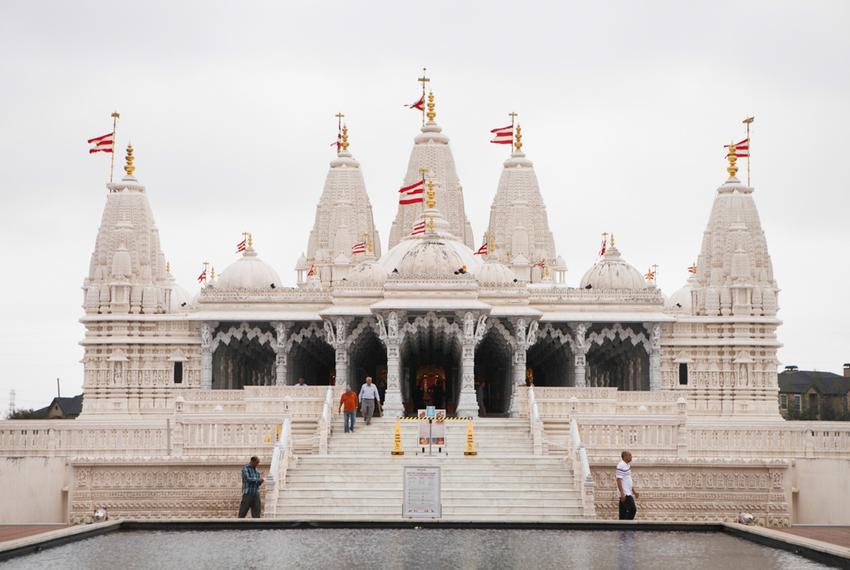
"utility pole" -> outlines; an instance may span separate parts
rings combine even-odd
[[[60,384],[60,380],[57,376],[56,380],[57,390],[57,398],[59,398],[61,397]]]

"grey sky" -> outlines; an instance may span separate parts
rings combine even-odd
[[[3,2],[0,6],[0,231],[7,255],[0,285],[0,404],[5,413],[10,388],[17,390],[19,407],[42,407],[55,393],[55,377],[62,377],[64,395],[81,389],[81,289],[105,200],[108,156],[88,156],[85,139],[108,132],[112,109],[120,110],[119,144],[134,143],[138,178],[146,185],[166,254],[180,283],[192,291],[201,260],[210,259],[219,272],[236,259],[233,248],[242,230],[253,231],[259,253],[291,284],[294,264],[305,245],[332,152],[336,111],[346,112],[354,155],[361,162],[384,247],[420,116],[402,106],[417,99],[422,65],[429,67],[439,120],[451,141],[476,241],[485,229],[506,148],[487,143],[489,129],[506,123],[508,111],[518,111],[528,157],[534,161],[559,252],[569,264],[568,282],[574,286],[595,259],[602,231],[614,231],[623,256],[642,271],[657,262],[661,289],[669,295],[686,282],[688,265],[696,258],[716,187],[725,180],[722,144],[743,137],[742,118],[754,113],[752,171],[758,206],[780,288],[782,363],[836,371],[850,358],[847,249],[850,169],[850,4],[843,2],[524,2],[325,2],[309,3],[135,3]]]

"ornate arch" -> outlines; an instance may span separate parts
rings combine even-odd
[[[372,317],[364,317],[351,332],[346,339],[346,349],[351,349],[366,331],[371,329],[380,340],[381,331],[376,319]]]
[[[485,331],[485,335],[492,330],[505,341],[506,344],[513,350],[516,346],[516,340],[513,335],[500,320],[493,318],[487,320]]]
[[[586,336],[588,344],[596,344],[601,346],[606,339],[613,341],[617,336],[622,341],[630,340],[633,346],[641,344],[648,354],[651,352],[651,342],[643,332],[637,333],[630,327],[623,327],[619,322],[612,326],[604,328],[598,332],[592,332]]]
[[[538,335],[537,339],[538,341],[547,336],[562,344],[568,344],[572,352],[576,353],[576,347],[572,335],[568,334],[557,328],[551,323],[546,323],[545,325],[539,328],[537,335]]]
[[[441,329],[453,334],[454,338],[459,341],[463,335],[463,331],[456,321],[450,323],[446,317],[438,316],[433,312],[429,312],[424,315],[416,316],[412,322],[405,322],[400,329],[403,335],[411,334],[415,334],[422,328],[430,328]]]
[[[287,353],[292,348],[293,344],[300,344],[306,338],[313,336],[327,341],[325,330],[315,322],[311,321],[308,326],[303,328],[297,332],[290,335],[284,347]]]
[[[275,334],[272,332],[264,332],[258,327],[250,327],[247,322],[243,322],[239,325],[230,327],[227,331],[219,331],[212,340],[212,352],[216,352],[215,351],[221,342],[228,346],[232,339],[240,339],[245,337],[249,340],[256,338],[261,345],[267,343],[270,347],[274,348],[275,342]]]

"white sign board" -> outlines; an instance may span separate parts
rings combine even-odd
[[[439,466],[404,466],[403,517],[412,518],[441,518],[441,471]]]

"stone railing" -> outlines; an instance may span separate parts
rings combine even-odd
[[[582,441],[580,433],[576,419],[574,417],[570,422],[570,427],[571,455],[575,464],[573,471],[577,486],[582,498],[583,515],[587,518],[595,518],[595,486],[586,449]]]
[[[0,455],[5,457],[28,456],[89,457],[144,456],[166,455],[169,444],[168,422],[164,420],[144,421],[125,421],[110,423],[104,421],[86,422],[75,420],[18,420],[14,421],[0,421]]]
[[[574,414],[640,414],[653,415],[678,413],[677,401],[682,395],[676,391],[620,391],[615,388],[603,388],[543,387],[535,386],[534,390],[541,419],[546,420],[568,419]],[[526,403],[520,397],[518,411],[522,416],[529,413]]]
[[[272,452],[284,417],[248,418],[235,416],[221,417],[188,416],[175,419],[174,455],[197,456],[246,456],[265,454],[268,455]]]
[[[532,436],[533,450],[534,455],[543,455],[543,443],[544,429],[535,397],[535,392],[533,386],[528,388],[527,393],[527,404],[529,412],[529,417],[530,431]]]
[[[705,457],[718,456],[735,457],[785,458],[789,457],[812,458],[850,458],[850,422],[799,422],[793,421],[770,425],[734,426],[694,424],[688,426],[688,452],[690,456]]]
[[[328,443],[332,428],[333,418],[333,411],[334,389],[331,385],[327,389],[323,405],[318,424],[318,446],[320,455],[327,455],[328,451]]]
[[[642,305],[663,305],[664,299],[659,289],[647,289],[639,291],[629,290],[616,290],[582,289],[552,286],[548,288],[541,287],[528,290],[531,305],[542,304],[619,304]]]
[[[609,459],[613,460],[618,459],[622,450],[631,450],[636,456],[675,457],[679,455],[680,431],[686,418],[674,416],[635,418],[601,416],[580,416],[580,428],[584,444],[595,460]]]
[[[320,413],[327,386],[249,386],[241,390],[184,390],[176,401],[176,410],[180,413],[199,413],[203,414],[218,413],[232,414],[241,413],[252,415],[275,415],[280,414],[290,416],[296,419],[317,419]]]
[[[283,423],[279,438],[274,448],[270,467],[266,478],[265,501],[264,518],[274,518],[277,513],[277,508],[280,492],[285,485],[286,476],[293,453],[292,418],[286,418]]]

